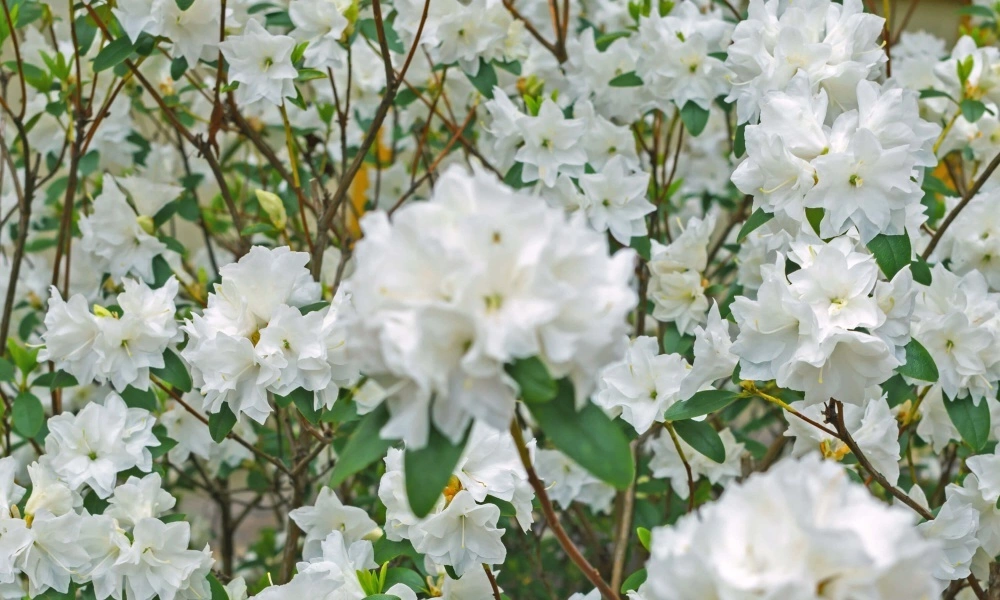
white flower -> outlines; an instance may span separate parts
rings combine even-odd
[[[100,270],[109,273],[115,281],[130,273],[148,282],[154,281],[153,259],[167,251],[167,246],[146,229],[140,217],[153,215],[137,215],[113,178],[106,176],[103,180],[103,192],[94,199],[91,213],[80,220],[79,225],[82,235],[80,244],[83,249],[98,259]]]
[[[694,217],[688,221],[682,234],[666,247],[653,240],[649,265],[650,275],[648,295],[654,306],[652,317],[660,321],[667,322],[675,321],[680,334],[692,333],[697,324],[704,322],[709,303],[705,293],[705,282],[702,273],[707,266],[707,249],[715,223],[714,217],[702,219]]]
[[[364,510],[351,506],[345,506],[334,491],[323,486],[313,506],[300,507],[290,512],[289,516],[306,534],[303,551],[303,559],[310,560],[322,555],[322,543],[331,532],[338,531],[343,535],[346,544],[351,544],[380,531],[377,525]]]
[[[333,531],[321,543],[321,556],[297,565],[298,572],[288,584],[268,587],[254,597],[263,600],[301,600],[305,598],[327,600],[361,600],[368,595],[362,588],[358,576],[358,571],[366,571],[377,567],[371,542],[363,540],[347,544],[342,534],[338,531]]]
[[[314,335],[310,341],[303,327],[327,327],[324,314],[292,316],[290,312],[319,300],[320,288],[304,267],[309,258],[306,253],[289,251],[287,247],[272,249],[256,246],[236,263],[220,268],[222,280],[208,299],[208,306],[202,315],[195,315],[182,328],[189,336],[189,342],[181,354],[191,366],[194,383],[205,397],[204,403],[207,412],[216,413],[225,402],[236,415],[242,413],[262,424],[271,410],[266,392],[288,393],[299,386],[325,386],[331,376],[326,354],[327,347],[323,338]],[[266,331],[272,320],[276,322],[275,332]]]
[[[731,431],[727,428],[719,432],[725,451],[725,458],[722,463],[718,463],[700,453],[683,440],[678,438],[695,483],[703,475],[713,484],[725,485],[741,474],[741,459],[745,444],[737,442]],[[671,488],[681,499],[688,499],[689,489],[686,468],[669,433],[665,431],[648,443],[654,454],[649,466],[655,478],[666,478],[670,480]]]
[[[932,270],[932,283],[928,286],[917,284],[916,308],[913,315],[912,336],[924,346],[933,358],[940,375],[939,383],[944,394],[954,400],[970,394],[976,404],[986,397],[995,397],[997,383],[1000,378],[1000,320],[997,309],[1000,304],[1000,294],[990,292],[981,272],[971,271],[960,277],[938,264]]]
[[[176,500],[170,493],[162,489],[162,482],[159,473],[151,473],[141,478],[131,477],[123,484],[115,488],[113,495],[109,500],[109,505],[103,514],[113,517],[126,527],[132,527],[143,519],[152,518],[157,519],[175,506]]]
[[[740,359],[731,350],[733,342],[730,335],[730,322],[721,318],[718,305],[714,304],[709,311],[706,325],[696,327],[694,331],[695,341],[693,347],[695,359],[690,369],[681,384],[679,399],[688,399],[717,379],[731,377]]]
[[[945,582],[968,577],[973,558],[981,545],[975,536],[979,525],[979,513],[972,506],[949,499],[942,506],[934,519],[917,526],[918,530],[928,539],[941,541],[944,550],[942,560],[934,568],[933,574],[937,578]]]
[[[610,365],[603,371],[599,381],[599,390],[595,398],[596,403],[609,411],[620,412],[623,420],[632,425],[639,434],[645,433],[654,423],[663,420],[664,412],[678,399],[682,383],[690,368],[682,356],[675,354],[659,354],[659,341],[655,337],[641,336],[630,343],[623,360]]]
[[[542,103],[536,116],[525,116],[516,121],[525,144],[515,154],[516,160],[524,164],[522,180],[528,183],[539,180],[547,187],[553,187],[560,170],[569,174],[581,174],[587,159],[586,154],[579,142],[583,133],[583,122],[579,119],[566,119],[557,103],[547,98]]]
[[[592,475],[558,450],[539,449],[536,453],[534,464],[539,477],[545,482],[551,499],[564,509],[569,509],[573,502],[579,502],[588,506],[596,513],[608,513],[617,492],[613,487]]]
[[[864,597],[874,600],[936,597],[939,588],[930,571],[943,558],[939,546],[920,537],[914,526],[915,515],[906,508],[887,505],[872,497],[864,487],[852,483],[842,468],[811,455],[801,459],[785,459],[763,474],[755,474],[739,485],[731,485],[717,502],[701,507],[698,514],[685,515],[673,526],[653,530],[651,556],[646,568],[649,576],[639,593],[649,600],[700,600],[725,597],[816,598],[819,589],[824,596],[840,598]]]
[[[341,5],[330,0],[299,0],[289,5],[289,16],[296,28],[292,33],[295,38],[309,43],[303,55],[306,67],[321,69],[329,68],[334,69],[341,67],[346,53],[339,43],[348,22],[341,12]]]
[[[585,211],[592,226],[598,231],[609,231],[616,240],[627,247],[633,237],[643,236],[647,233],[645,216],[655,210],[655,206],[645,199],[649,178],[648,173],[638,173],[626,172],[625,159],[620,156],[614,156],[598,173],[580,175],[579,182],[588,203]]]
[[[156,420],[147,410],[136,408],[129,408],[117,394],[110,393],[103,404],[90,403],[76,415],[64,413],[50,418],[48,422],[49,434],[45,439],[46,457],[49,466],[75,491],[85,483],[102,499],[112,494],[118,472],[135,467],[148,473],[153,465],[149,447],[161,445],[151,431]]]
[[[884,475],[891,484],[896,485],[899,477],[900,444],[898,439],[899,431],[898,423],[890,411],[889,404],[879,388],[873,388],[868,391],[868,397],[863,406],[844,404],[843,409],[845,426],[865,456],[880,473]],[[842,441],[797,418],[787,415],[788,428],[783,435],[795,438],[792,454],[798,456],[818,451],[828,458],[839,460],[851,452],[846,444]],[[823,422],[825,406],[821,405],[804,406],[797,402],[792,404],[800,413],[818,422]]]
[[[506,549],[501,541],[504,530],[496,527],[500,514],[499,508],[491,504],[477,504],[469,492],[463,490],[455,494],[443,510],[411,528],[412,541],[415,549],[436,563],[453,566],[457,574],[461,575],[472,569],[480,569],[483,563],[490,565],[503,563],[506,556]]]
[[[518,358],[539,356],[555,378],[570,377],[579,403],[593,390],[596,372],[614,358],[616,342],[625,334],[624,314],[635,304],[635,294],[629,287],[634,255],[628,250],[609,258],[606,239],[577,220],[567,221],[561,211],[512,190],[481,171],[471,176],[456,166],[440,176],[431,201],[407,205],[395,213],[391,224],[384,213],[370,211],[362,220],[364,235],[355,248],[355,271],[345,283],[352,294],[353,311],[340,317],[344,320],[349,356],[366,375],[382,379],[391,418],[381,433],[385,438],[402,438],[414,448],[425,445],[431,422],[449,438],[458,441],[473,418],[502,431],[509,426],[516,396],[514,385],[502,366]]]
[[[241,83],[235,92],[237,103],[243,106],[263,100],[275,105],[283,104],[285,98],[296,94],[293,81],[298,74],[291,61],[291,56],[295,46],[295,39],[285,35],[272,35],[257,21],[252,19],[247,22],[242,35],[229,37],[218,45],[229,64],[229,80]]]
[[[202,552],[188,549],[190,537],[190,526],[185,522],[164,523],[154,518],[146,518],[138,521],[133,528],[131,545],[121,552],[113,568],[124,577],[124,588],[128,598],[136,600],[150,600],[158,595],[161,600],[173,600],[180,589],[187,586],[189,578],[202,565]]]

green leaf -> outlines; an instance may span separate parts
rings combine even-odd
[[[150,373],[164,382],[168,383],[177,389],[183,392],[189,392],[192,388],[192,381],[187,369],[180,357],[173,351],[167,348],[163,356],[165,364],[163,368],[151,368]]]
[[[547,402],[556,396],[558,389],[558,384],[551,376],[545,365],[537,356],[525,359],[516,359],[514,363],[505,365],[505,370],[517,383],[520,388],[520,397],[526,402]]]
[[[960,106],[962,114],[968,122],[973,123],[977,122],[988,110],[985,104],[981,101],[970,99],[965,99],[961,101]]]
[[[180,57],[173,59],[170,68],[170,75],[173,81],[179,81],[187,70],[189,66],[185,57]]]
[[[546,436],[554,445],[591,474],[619,489],[626,489],[634,479],[635,471],[628,439],[622,431],[600,408],[588,401],[582,409],[577,412],[573,386],[567,379],[558,382],[559,389],[555,399],[544,403],[530,403],[526,405]]]
[[[389,418],[388,412],[384,404],[363,417],[348,439],[344,449],[340,451],[332,473],[329,485],[333,488],[340,486],[347,478],[383,458],[394,441],[381,438],[379,432]]]
[[[32,438],[39,433],[45,420],[44,409],[39,399],[29,392],[20,392],[14,400],[12,411],[12,422],[14,430],[24,438]]]
[[[397,584],[402,584],[410,588],[415,592],[419,592],[425,589],[427,585],[425,580],[415,570],[399,567],[388,568],[386,575],[385,584],[386,590]]]
[[[285,396],[275,396],[277,401],[282,405],[286,406],[290,403],[294,403],[298,410],[308,422],[314,425],[319,423],[320,413],[315,407],[315,392],[306,390],[302,388],[297,388]]]
[[[474,87],[484,96],[489,99],[492,99],[494,94],[493,89],[498,83],[497,75],[494,68],[491,64],[480,58],[479,70],[476,75],[465,74]]]
[[[15,375],[14,366],[7,360],[3,358],[0,358],[0,381],[9,382],[14,381]]]
[[[7,345],[8,351],[14,363],[24,376],[30,373],[37,365],[37,355],[40,348],[33,348],[19,345],[13,338],[9,337],[7,341]]]
[[[379,593],[381,594],[374,594],[366,596],[364,600],[400,600],[398,596],[390,594],[385,594]]]
[[[947,412],[953,423],[964,441],[975,451],[981,450],[986,444],[990,431],[990,412],[987,399],[981,399],[977,407],[970,395],[956,400],[952,400],[945,396],[944,401]]]
[[[131,54],[133,50],[133,45],[127,36],[123,36],[107,44],[97,55],[93,61],[93,68],[94,72],[99,72],[113,67],[125,61]]]
[[[68,387],[79,385],[79,383],[74,376],[61,370],[43,374],[38,377],[31,383],[31,387],[46,387],[53,389]]]
[[[737,242],[741,242],[752,232],[775,217],[774,214],[766,212],[761,208],[757,208],[745,222],[738,233]]]
[[[651,546],[651,532],[649,529],[642,527],[638,527],[636,531],[639,540],[644,549],[650,550]]]
[[[733,149],[735,157],[740,159],[746,152],[745,130],[748,123],[742,123],[737,128],[734,136]]]
[[[925,285],[931,285],[932,281],[932,274],[928,263],[921,258],[918,258],[911,262],[911,271],[916,282]]]
[[[226,402],[221,404],[220,412],[209,414],[208,425],[211,437],[216,443],[220,443],[225,440],[228,435],[233,429],[237,422],[237,417]]]
[[[816,234],[819,235],[821,223],[825,215],[825,210],[822,208],[815,207],[813,208],[806,208],[805,211],[808,222]]]
[[[936,382],[939,377],[939,372],[933,358],[923,345],[915,339],[911,339],[905,347],[906,358],[905,363],[895,370],[903,376],[930,382]]]
[[[229,600],[228,592],[214,574],[209,573],[208,578],[211,594],[211,600]]]
[[[686,128],[691,135],[695,137],[699,136],[706,127],[710,114],[709,110],[702,107],[692,101],[688,101],[680,111],[680,117]]]
[[[600,36],[595,39],[595,47],[601,52],[606,51],[609,46],[616,40],[623,37],[627,37],[631,35],[631,32],[627,31],[620,31],[606,34]]]
[[[665,419],[669,421],[681,421],[708,414],[723,408],[740,398],[740,393],[726,390],[713,390],[699,391],[689,399],[675,403],[665,412]]]
[[[954,101],[950,95],[946,92],[938,90],[932,88],[928,88],[920,91],[919,96],[920,99],[926,99],[942,97],[950,99]]]
[[[725,447],[719,435],[711,425],[703,421],[686,420],[674,422],[673,426],[677,434],[694,449],[717,463],[723,463],[725,459]]]
[[[649,261],[651,258],[651,242],[649,236],[638,236],[636,237],[632,237],[630,241],[630,247],[636,250],[636,251],[643,260]]]
[[[868,243],[867,247],[873,254],[878,265],[887,278],[891,280],[899,271],[910,264],[912,255],[911,243],[906,232],[900,235],[893,235],[879,234]]]
[[[460,458],[468,438],[468,430],[459,444],[454,444],[432,424],[430,430],[426,446],[420,449],[407,448],[404,455],[405,488],[411,510],[418,518],[423,518],[432,510],[447,485]]]
[[[637,571],[631,575],[623,582],[620,590],[622,594],[626,594],[627,592],[636,590],[647,580],[647,572],[644,568]]]
[[[516,162],[505,175],[503,180],[505,184],[515,189],[519,189],[529,186],[522,180],[523,170],[523,163],[519,162]]]
[[[520,76],[522,73],[522,66],[519,60],[514,60],[506,62],[495,59],[492,61],[495,66],[504,70],[516,76]]]
[[[609,82],[610,87],[635,87],[642,86],[644,83],[642,79],[633,71],[621,74],[613,78]]]
[[[980,17],[986,19],[995,20],[996,16],[992,10],[986,6],[976,5],[959,8],[956,12],[960,15],[964,15]]]
[[[299,306],[299,310],[301,314],[305,315],[331,306],[330,302],[321,301],[300,307]]]

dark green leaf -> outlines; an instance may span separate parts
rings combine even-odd
[[[911,270],[914,280],[915,281],[923,285],[931,285],[932,281],[932,275],[930,269],[929,264],[921,258],[919,257],[911,262]]]
[[[481,94],[487,98],[492,99],[494,94],[493,90],[498,82],[497,76],[494,67],[480,58],[479,69],[475,76],[466,74],[469,80],[472,84]]]
[[[170,71],[171,78],[175,81],[179,81],[183,76],[189,66],[185,57],[174,58],[171,64]]]
[[[385,584],[386,590],[397,584],[401,583],[416,592],[424,591],[428,585],[419,573],[410,569],[398,567],[388,568],[386,575]]]
[[[919,91],[921,92],[919,94],[920,99],[925,99],[942,97],[952,99],[950,95],[946,92],[930,88]]]
[[[675,403],[666,411],[665,419],[669,421],[681,421],[708,414],[724,408],[740,397],[739,393],[726,390],[713,390],[699,391],[689,399]]]
[[[38,377],[31,383],[31,387],[46,387],[53,389],[68,387],[79,385],[79,383],[74,376],[61,370],[43,374]]]
[[[45,419],[44,409],[38,398],[29,392],[21,392],[14,400],[12,411],[13,429],[24,438],[33,438],[41,429]]]
[[[514,363],[505,365],[505,370],[517,383],[520,388],[520,397],[526,402],[546,402],[554,398],[558,390],[558,386],[556,382],[551,376],[545,365],[537,356],[525,359],[516,359]]]
[[[170,349],[167,349],[163,356],[165,364],[163,368],[151,368],[150,373],[162,381],[168,383],[180,391],[185,392],[191,391],[192,387],[192,381],[187,369],[180,357]]]
[[[600,408],[588,401],[580,411],[576,410],[574,389],[570,382],[565,379],[560,381],[557,397],[549,402],[526,405],[549,440],[569,457],[593,475],[619,489],[627,489],[634,477],[634,465],[628,439],[622,431]]]
[[[232,411],[227,402],[222,404],[218,413],[209,414],[208,424],[211,437],[216,443],[220,443],[225,440],[228,435],[233,429],[237,422],[237,417]]]
[[[939,372],[932,357],[922,344],[915,339],[911,339],[905,347],[906,359],[905,363],[895,370],[903,376],[930,382],[936,382],[939,377]]]
[[[636,250],[636,251],[643,260],[649,261],[651,258],[651,242],[649,236],[642,236],[640,237],[632,237],[630,241],[630,247]]]
[[[419,449],[407,448],[404,455],[405,488],[411,510],[418,518],[423,518],[433,509],[450,479],[464,449],[468,436],[468,432],[458,444],[454,444],[432,424],[426,446]]]
[[[691,135],[695,137],[701,134],[707,124],[710,114],[709,110],[701,107],[693,101],[689,101],[681,108],[680,117],[686,128]]]
[[[609,82],[610,87],[635,87],[642,86],[644,82],[633,70],[619,75],[613,78]]]
[[[678,435],[694,449],[717,463],[723,463],[725,459],[725,447],[719,435],[711,425],[704,421],[685,420],[674,422],[673,426]]]
[[[891,279],[902,269],[910,264],[912,253],[911,244],[908,236],[905,232],[900,235],[891,235],[880,234],[873,238],[867,245],[868,249],[872,252],[878,265],[887,278]]]
[[[208,577],[211,593],[211,600],[229,600],[228,592],[218,579],[211,573],[209,573]]]
[[[389,416],[385,406],[381,405],[376,409],[363,417],[348,439],[347,443],[339,455],[330,479],[330,487],[336,488],[352,475],[362,470],[385,456],[393,441],[380,438],[379,432],[388,420]]]
[[[737,128],[734,136],[733,151],[736,158],[741,158],[746,152],[745,130],[748,123],[742,123]]]
[[[739,231],[737,241],[741,242],[752,232],[775,217],[774,214],[766,212],[761,208],[757,208],[745,222]]]
[[[985,445],[990,433],[990,412],[987,399],[981,399],[977,407],[970,395],[956,400],[952,400],[945,396],[944,401],[947,412],[953,423],[964,441],[975,451],[981,450]]]
[[[123,36],[107,44],[97,55],[93,61],[93,71],[99,72],[113,67],[125,61],[131,54],[133,50],[133,45],[127,36]]]
[[[822,208],[806,208],[805,211],[808,222],[816,234],[819,235],[821,223],[825,215],[825,210]]]
[[[313,312],[329,307],[331,304],[328,302],[322,301],[303,306],[299,308],[300,313],[304,315]]]

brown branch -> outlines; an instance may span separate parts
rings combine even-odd
[[[484,563],[482,565],[485,572],[490,583],[492,590],[494,600],[501,600],[500,592],[495,578],[490,567]]]
[[[931,255],[941,239],[944,233],[961,212],[973,199],[993,173],[1000,165],[1000,153],[998,153],[979,176],[974,183],[966,192],[959,204],[950,212],[935,233],[921,257],[925,260]]]
[[[620,600],[618,595],[602,577],[598,570],[592,565],[587,560],[569,537],[560,522],[544,485],[535,472],[520,428],[516,419],[511,422],[510,431],[515,443],[530,483],[538,498],[545,518],[561,546],[571,560],[595,587],[599,589],[605,600]]]

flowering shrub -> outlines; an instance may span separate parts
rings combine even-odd
[[[979,0],[957,11],[958,43],[907,30],[914,7],[857,0],[286,0],[0,0],[0,340],[0,599],[231,600],[502,600],[911,600],[1000,598],[1000,64],[998,3]]]

